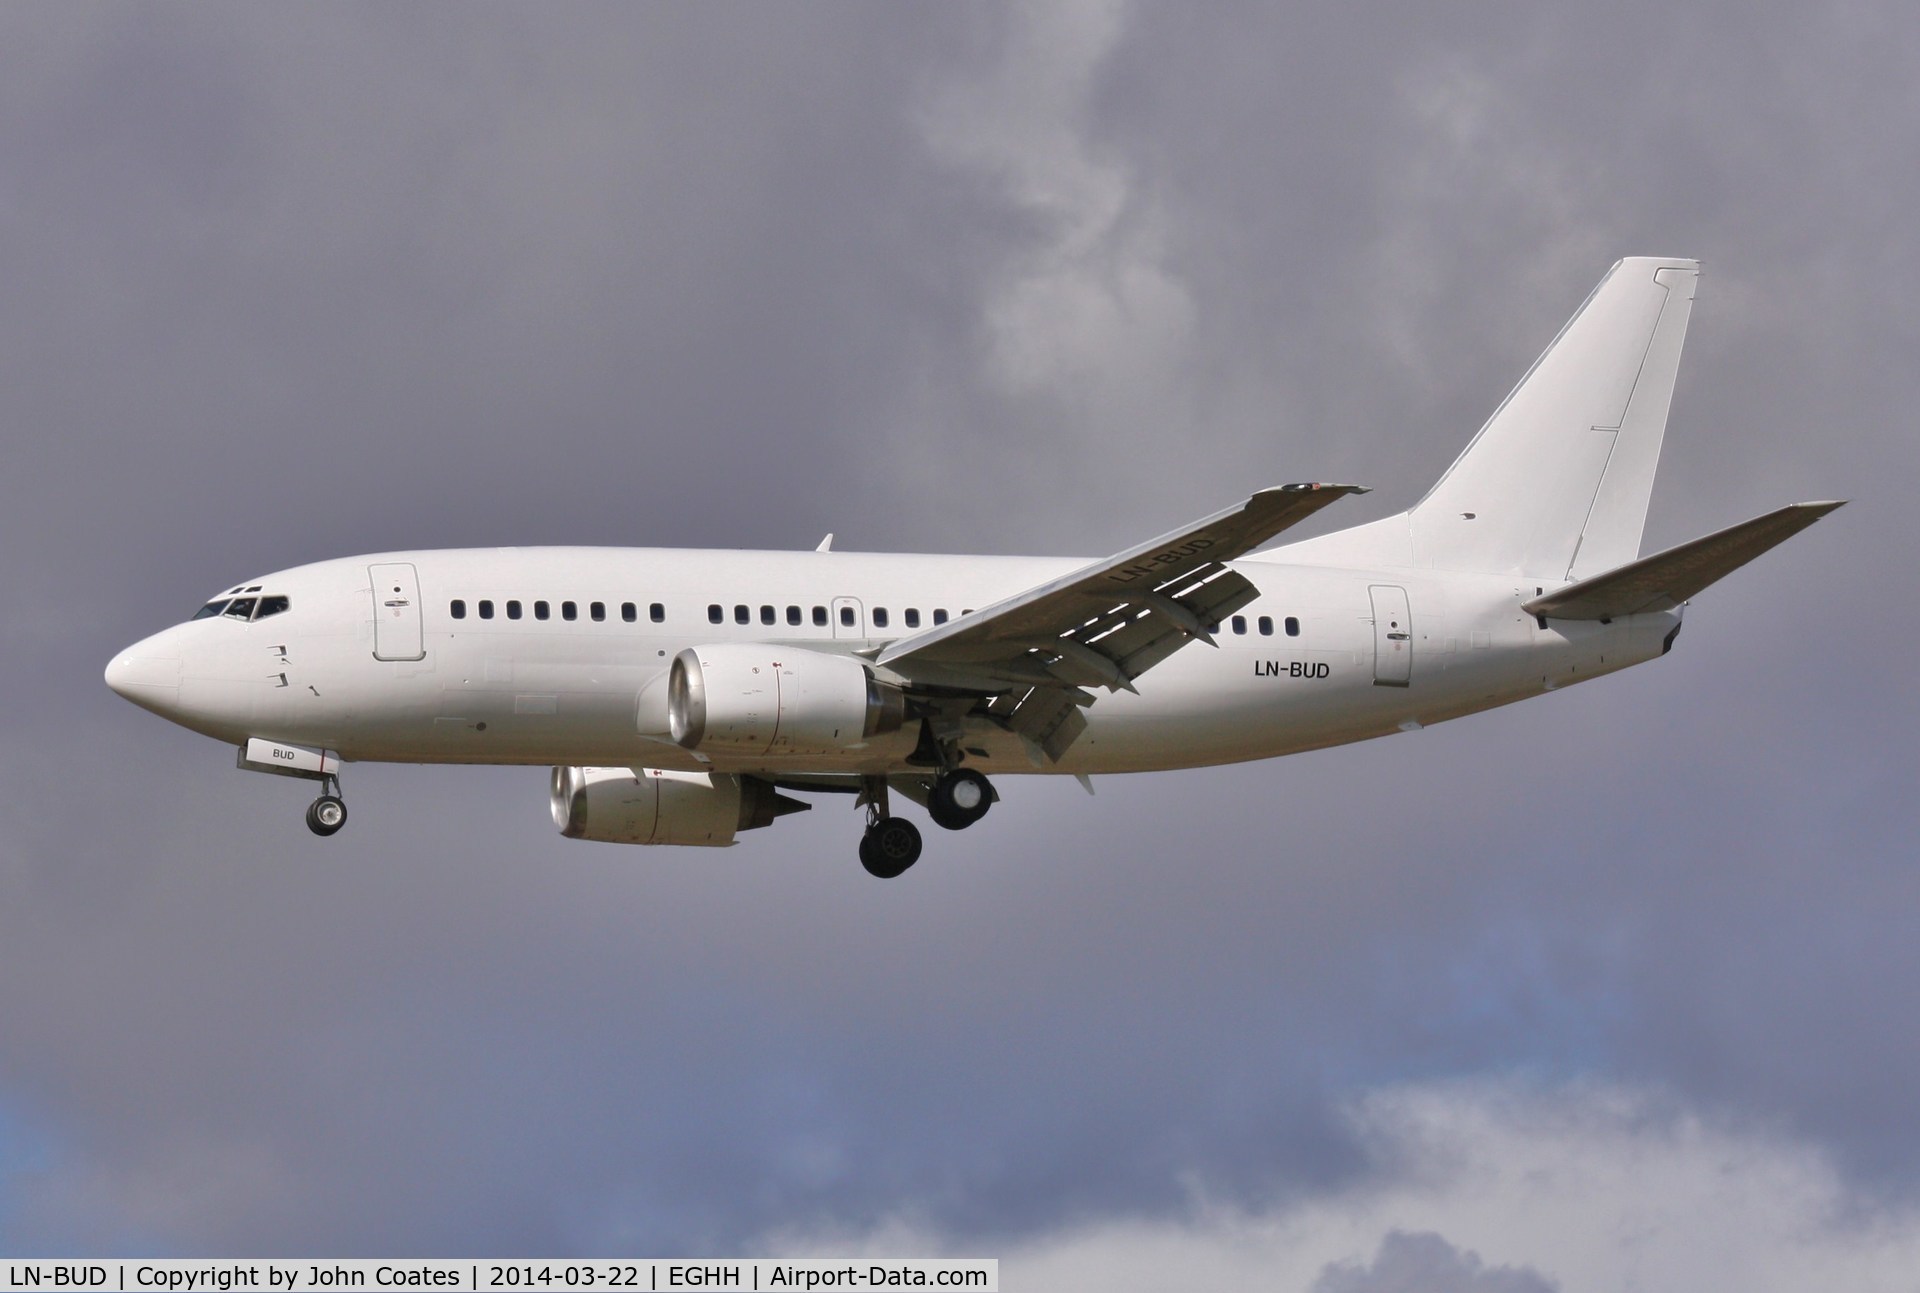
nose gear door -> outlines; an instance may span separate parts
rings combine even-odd
[[[421,611],[416,568],[412,563],[384,563],[370,565],[374,621],[374,655],[376,659],[390,661],[415,661],[425,657]]]

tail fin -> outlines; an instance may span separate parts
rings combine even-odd
[[[1633,258],[1618,262],[1432,490],[1409,514],[1413,562],[1444,569],[1507,571],[1557,582],[1603,572],[1637,557],[1698,273],[1698,263],[1687,259]]]

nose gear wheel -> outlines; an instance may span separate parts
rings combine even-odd
[[[309,829],[317,836],[326,837],[333,835],[345,825],[348,811],[340,794],[337,780],[329,776],[323,780],[323,793],[307,809],[306,822]]]

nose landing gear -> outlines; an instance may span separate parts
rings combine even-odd
[[[317,836],[325,837],[333,835],[344,826],[347,816],[347,810],[342,797],[337,779],[329,776],[323,780],[323,793],[309,807],[306,813],[306,825]]]

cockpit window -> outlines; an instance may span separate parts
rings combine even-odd
[[[267,595],[259,597],[221,598],[205,604],[190,619],[195,620],[217,617],[233,618],[242,621],[257,620],[288,611],[291,605],[290,598],[284,595]]]

